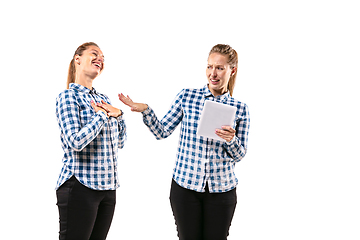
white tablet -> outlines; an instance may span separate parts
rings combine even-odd
[[[220,129],[224,126],[233,126],[234,121],[237,108],[236,107],[208,100],[206,100],[204,106],[203,111],[202,111],[199,123],[197,130],[197,135],[214,139],[222,141],[226,141],[215,134],[215,130]]]

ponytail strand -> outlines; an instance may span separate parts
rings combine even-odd
[[[73,58],[70,63],[69,66],[67,81],[67,89],[69,89],[70,82],[71,83],[75,83],[75,75],[76,71],[75,66],[75,62],[74,58]]]

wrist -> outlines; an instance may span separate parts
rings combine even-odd
[[[113,117],[117,118],[123,115],[123,113],[119,108],[119,110],[111,112],[108,112],[107,115],[109,117]]]
[[[143,112],[148,109],[148,105],[146,104],[142,104],[141,112]]]

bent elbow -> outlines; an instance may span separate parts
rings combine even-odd
[[[241,149],[238,151],[232,153],[234,154],[230,154],[232,158],[235,162],[239,162],[244,158],[246,154],[246,150],[245,148],[241,146]]]
[[[118,149],[123,149],[125,144],[124,143],[123,141],[122,143],[118,144]]]
[[[79,152],[83,150],[85,147],[86,145],[83,140],[82,142],[80,138],[79,140],[78,137],[76,137],[72,139],[69,139],[68,144],[69,142],[69,147],[73,150],[77,152]]]
[[[245,157],[246,153],[246,149],[242,149],[239,154],[237,162],[238,161],[239,162]]]
[[[74,151],[78,152],[82,151],[85,147],[85,146],[78,143],[74,143],[71,145],[70,146]]]
[[[161,136],[162,137],[157,136],[155,136],[156,140],[160,140],[165,139]]]
[[[156,140],[160,140],[165,139],[170,135],[168,134],[162,134],[160,135],[155,135]]]

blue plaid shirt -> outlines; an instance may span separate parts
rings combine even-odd
[[[143,113],[143,121],[158,140],[168,137],[175,129],[181,121],[180,136],[173,175],[173,179],[182,187],[199,192],[205,192],[206,181],[208,183],[210,192],[226,192],[236,187],[238,181],[234,173],[235,163],[240,161],[245,155],[247,150],[248,134],[250,122],[249,114],[247,105],[236,100],[227,93],[220,96],[214,97],[206,85],[203,89],[185,89],[178,93],[170,109],[160,122],[154,112],[149,106]],[[237,107],[236,116],[232,127],[236,130],[236,136],[229,142],[224,142],[200,136],[196,134],[197,129],[200,117],[205,101],[213,101]]]
[[[60,132],[62,147],[64,152],[62,169],[58,179],[56,189],[57,189],[67,180],[74,175],[84,185],[95,190],[115,190],[119,185],[117,174],[117,156],[118,148],[123,148],[126,137],[126,127],[122,115],[116,118],[112,117],[107,117],[102,111],[96,112],[90,104],[91,100],[98,102],[102,100],[110,104],[109,97],[99,93],[93,88],[91,91],[87,88],[81,85],[72,83],[68,89],[61,92],[56,100],[56,114]]]

